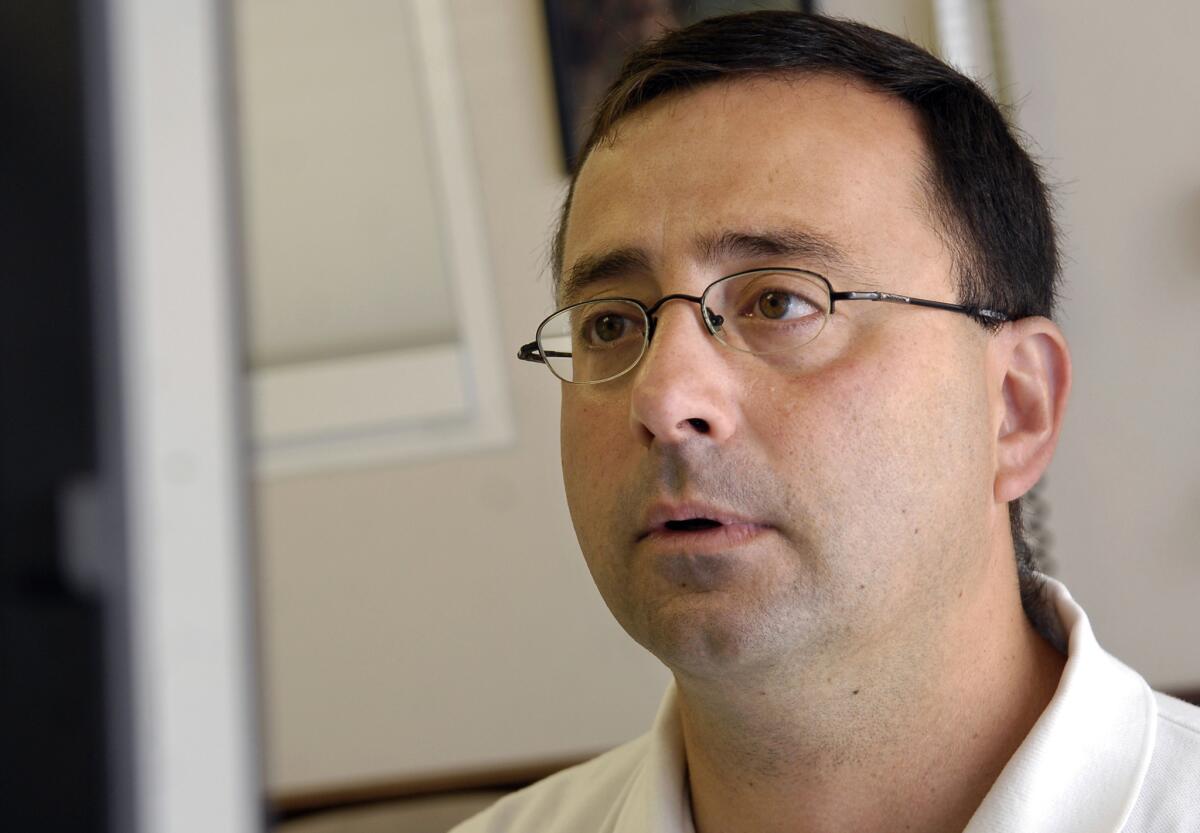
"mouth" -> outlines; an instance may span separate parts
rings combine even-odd
[[[652,507],[635,541],[669,541],[677,543],[711,541],[718,539],[731,541],[748,537],[770,528],[768,524],[713,507],[692,504],[688,505],[676,505],[660,504]]]
[[[711,529],[720,527],[724,524],[711,518],[699,517],[682,520],[676,520],[668,521],[663,524],[664,529],[670,531],[692,531],[704,529]]]

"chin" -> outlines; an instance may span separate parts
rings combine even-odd
[[[767,626],[772,617],[734,592],[709,591],[677,595],[660,603],[643,621],[637,631],[626,628],[632,637],[674,671],[685,674],[702,676],[752,667],[777,660],[784,646],[779,644],[782,634],[780,629]]]

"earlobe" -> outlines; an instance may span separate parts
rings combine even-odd
[[[1047,318],[1033,317],[1012,322],[1008,332],[1000,336],[996,346],[1000,349],[1002,409],[998,430],[994,492],[996,501],[1006,503],[1022,496],[1036,483],[1050,463],[1059,435],[1071,384],[1071,361],[1066,341],[1058,327]]]

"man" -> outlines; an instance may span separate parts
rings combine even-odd
[[[670,35],[634,55],[604,101],[567,200],[555,248],[558,306],[521,357],[544,362],[562,381],[562,456],[568,500],[581,547],[601,594],[625,631],[672,669],[674,680],[650,734],[508,798],[464,825],[462,831],[1037,831],[1200,830],[1200,721],[1194,708],[1151,691],[1139,676],[1102,651],[1064,587],[1035,573],[1020,536],[1019,501],[1046,470],[1057,440],[1072,375],[1067,345],[1051,317],[1058,266],[1052,219],[1037,168],[1014,140],[997,108],[973,83],[904,40],[859,25],[798,14],[765,12],[711,20]]]

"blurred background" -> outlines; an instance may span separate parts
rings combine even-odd
[[[206,734],[229,738],[210,765],[235,759],[246,774],[224,827],[181,820],[138,829],[438,830],[515,787],[645,732],[667,682],[667,672],[618,628],[595,590],[575,541],[562,492],[558,451],[558,388],[541,369],[518,365],[514,354],[552,307],[547,247],[587,107],[621,50],[667,23],[735,7],[796,7],[795,3],[556,2],[552,0],[234,0],[224,5],[182,0],[171,10],[138,0],[111,0],[105,14],[77,11],[78,50],[23,49],[28,63],[77,60],[88,144],[91,268],[123,314],[145,317],[145,339],[119,339],[120,313],[96,314],[126,373],[142,380],[111,421],[129,420],[145,402],[170,401],[171,436],[140,486],[136,466],[124,464],[124,526],[166,524],[163,538],[124,536],[148,554],[116,571],[63,569],[99,597],[127,574],[151,576],[109,632],[127,634],[127,664],[139,666],[136,627],[161,627],[159,678],[178,681],[136,702],[176,702],[180,721],[213,704],[178,700],[182,681],[232,680]],[[1042,489],[1047,562],[1089,613],[1101,644],[1164,691],[1200,693],[1200,444],[1195,440],[1200,398],[1200,102],[1191,56],[1200,7],[1164,0],[1101,11],[1086,1],[825,0],[818,11],[861,20],[913,39],[976,75],[1005,102],[1056,192],[1067,268],[1060,320],[1072,347],[1077,377],[1060,448]],[[96,500],[73,500],[62,512],[68,529],[95,529]],[[124,430],[126,454],[161,411]],[[147,731],[176,739],[169,707]],[[155,615],[136,613],[163,586]],[[136,736],[140,711],[128,707],[124,719]],[[164,656],[196,659],[174,671]]]

